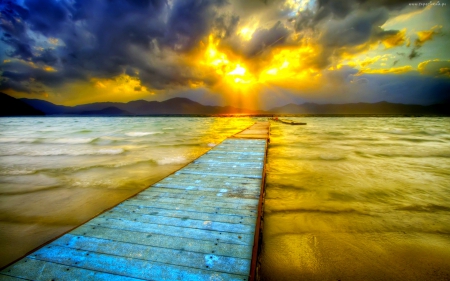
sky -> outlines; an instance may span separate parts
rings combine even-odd
[[[450,1],[360,0],[134,0],[1,0],[0,5],[0,91],[17,98],[35,98],[69,106],[103,101],[126,102],[140,99],[161,101],[175,97],[185,97],[206,105],[227,105],[256,109],[266,109],[291,103],[314,102],[318,103],[389,102],[425,105],[450,101]]]

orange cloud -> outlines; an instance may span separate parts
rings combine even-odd
[[[416,32],[416,33],[418,37],[415,41],[415,46],[420,47],[426,42],[432,40],[434,35],[442,33],[441,32],[442,26],[438,26],[436,25],[429,30],[427,31],[420,31]]]
[[[355,75],[370,74],[399,74],[411,71],[413,70],[412,66],[408,65],[407,66],[397,67],[395,67],[387,69],[372,69],[368,68],[364,69],[362,69]]]
[[[440,68],[439,71],[442,75],[445,75],[450,77],[450,67],[443,67],[445,68]]]
[[[386,49],[401,46],[405,43],[406,39],[405,37],[406,33],[406,28],[401,30],[396,34],[389,36],[382,41],[382,42]]]

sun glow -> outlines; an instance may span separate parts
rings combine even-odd
[[[309,44],[305,44],[300,47],[287,47],[275,48],[266,54],[264,58],[256,60],[242,57],[226,47],[219,45],[220,41],[211,35],[209,38],[208,43],[203,50],[201,59],[199,61],[205,70],[214,77],[214,89],[219,92],[230,93],[238,93],[247,95],[256,94],[264,87],[273,86],[295,89],[311,89],[320,85],[321,76],[320,71],[311,67],[310,61],[317,53],[317,48]]]
[[[257,81],[253,74],[249,71],[245,65],[238,57],[234,57],[232,54],[228,55],[224,52],[218,49],[218,43],[220,42],[214,40],[212,36],[210,36],[208,45],[203,59],[202,64],[209,68],[212,68],[217,75],[220,81],[219,85],[225,83],[230,87],[239,88],[239,92],[248,91],[250,86],[258,82]],[[247,87],[242,87],[245,85]]]

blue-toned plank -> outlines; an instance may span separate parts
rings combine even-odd
[[[232,209],[237,208],[243,210],[254,210],[258,203],[259,202],[248,202],[248,200],[244,201],[244,199],[237,198],[236,200],[243,200],[238,203],[226,202],[226,200],[221,201],[204,201],[200,199],[192,200],[189,201],[181,199],[175,198],[159,198],[157,201],[161,203],[171,204],[171,206],[177,206],[178,204],[203,206],[207,207],[226,208]],[[151,206],[153,203],[153,201],[144,199],[142,200],[138,198],[131,198],[122,204],[129,204],[147,206]]]
[[[162,198],[167,198],[180,199],[192,201],[197,200],[203,200],[211,202],[222,202],[232,204],[240,204],[244,203],[249,204],[258,204],[259,198],[249,198],[243,195],[234,198],[225,196],[228,191],[222,191],[218,190],[217,192],[213,193],[206,194],[194,191],[184,192],[186,193],[165,191],[156,192],[158,191],[148,192],[143,192],[135,196],[134,199],[145,200],[158,200]],[[172,189],[165,189],[168,190],[174,190]]]
[[[189,185],[183,189],[175,188],[153,187],[146,190],[140,193],[139,195],[153,195],[158,196],[176,197],[180,195],[185,195],[190,197],[194,196],[206,198],[211,197],[226,197],[226,200],[230,200],[234,198],[253,199],[259,199],[259,194],[258,190],[254,190],[257,188],[249,189],[239,189],[237,186],[233,189],[222,188],[218,189],[217,188],[209,190],[202,190],[190,188],[189,191],[186,191]]]
[[[21,278],[5,275],[0,272],[0,281],[19,281],[30,280],[32,279],[27,279]]]
[[[138,259],[128,258],[113,255],[101,254],[93,252],[73,249],[56,246],[47,246],[37,251],[29,257],[36,259],[62,264],[69,266],[75,266],[90,270],[101,271],[113,274],[148,280],[190,280],[194,281],[201,280],[211,280],[217,272],[193,268],[171,265],[162,263]],[[220,276],[226,280],[244,280],[246,276],[231,274],[220,272]]]
[[[46,281],[52,280],[89,281],[141,281],[145,279],[132,278],[118,274],[113,274],[92,270],[83,269],[76,266],[65,265],[48,261],[37,260],[30,258],[25,258],[4,269],[1,273],[20,278],[23,280]],[[6,281],[9,279],[0,279]]]
[[[234,173],[230,172],[227,172],[226,170],[219,172],[217,170],[211,169],[202,169],[204,170],[196,169],[187,169],[187,168],[176,172],[179,173],[187,174],[204,175],[211,175],[224,176],[222,175],[229,176],[243,177],[254,178],[262,178],[261,173],[253,172],[243,172],[239,173],[238,171]]]
[[[97,217],[86,224],[93,226],[93,227],[98,226],[141,232],[169,235],[172,236],[189,238],[208,241],[216,241],[234,244],[245,245],[253,245],[253,232],[245,234],[239,233],[222,232],[218,231],[174,226],[145,223],[124,219],[113,219]]]
[[[84,225],[69,233],[73,235],[92,237],[117,241],[172,249],[182,251],[188,251],[206,254],[215,254],[223,256],[233,257],[245,259],[251,259],[251,253],[246,245],[231,244],[218,241],[210,241],[200,240],[193,238],[170,236],[163,234],[159,234],[133,231],[96,226],[88,225]]]
[[[132,206],[126,205],[121,204],[107,212],[113,212],[117,211],[122,212],[130,212],[138,214],[149,215],[155,215],[169,217],[183,218],[212,221],[237,224],[238,223],[254,226],[255,221],[255,217],[240,216],[234,215],[213,214],[201,212],[197,212],[182,210],[184,211],[178,210],[157,208],[153,207]],[[167,207],[170,208],[170,206]]]
[[[170,208],[177,210],[181,210],[203,212],[213,214],[237,215],[253,217],[256,216],[256,210],[242,209],[236,209],[216,207],[202,206],[190,204],[188,203],[190,202],[178,203],[175,205],[170,205],[165,202],[154,201],[131,200],[127,200],[122,203],[122,205],[128,205],[142,207]]]
[[[154,215],[146,215],[127,212],[113,211],[115,212],[110,212],[103,215],[99,216],[99,218],[107,218],[118,219],[125,218],[129,220],[145,223],[148,223],[162,225],[167,225],[181,227],[186,227],[200,229],[211,230],[235,233],[248,233],[253,232],[254,226],[245,225],[241,222],[232,224],[233,223],[227,223],[219,222],[208,220],[200,220],[190,219],[186,217],[181,218],[177,218]]]
[[[250,268],[250,260],[223,256],[209,253],[205,254],[181,250],[176,250],[168,248],[150,246],[116,241],[113,240],[67,234],[55,241],[52,245],[93,252],[149,261],[154,261],[160,263],[183,266],[201,269],[213,270],[241,275],[246,275]],[[214,259],[214,264],[209,263],[209,259]],[[206,268],[207,264],[211,266]]]

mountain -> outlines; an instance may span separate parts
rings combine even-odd
[[[127,103],[111,102],[103,102],[79,105],[71,107],[53,104],[46,101],[34,99],[19,99],[23,102],[43,112],[48,115],[97,115],[112,116],[135,115],[203,115],[248,114],[256,115],[261,114],[329,114],[341,115],[343,114],[352,115],[366,115],[387,114],[395,115],[399,114],[406,115],[450,115],[450,103],[430,105],[431,106],[399,104],[386,102],[369,103],[327,104],[303,103],[305,104],[288,104],[284,106],[271,109],[267,111],[245,109],[228,106],[207,106],[186,98],[179,98],[179,97],[160,102],[156,101],[135,100]]]
[[[48,115],[58,114],[62,114],[66,113],[69,108],[69,107],[64,106],[60,105],[56,105],[50,102],[38,99],[32,99],[22,98],[19,100],[43,112]]]
[[[0,92],[0,116],[39,116],[46,115],[41,111],[36,109],[22,101],[14,98],[6,94]]]
[[[116,107],[111,106],[100,110],[88,111],[84,111],[79,114],[84,115],[103,115],[110,116],[115,115],[113,116],[122,115],[131,115],[129,112],[122,110]]]
[[[391,103],[384,101],[376,103],[360,103],[338,104],[317,104],[313,103],[295,104],[288,104],[284,106],[271,109],[269,112],[273,114],[366,114],[364,115],[371,114],[441,114],[450,115],[450,105],[446,104],[439,104],[427,106],[419,105],[414,105]]]
[[[259,111],[230,107],[232,106],[206,106],[186,98],[173,98],[162,102],[154,101],[137,100],[126,103],[110,102],[104,102],[80,105],[70,107],[52,104],[46,101],[33,99],[21,99],[26,103],[44,112],[49,115],[170,115],[177,114],[181,115],[190,114],[208,115],[217,114],[255,114],[264,113],[263,111]]]

